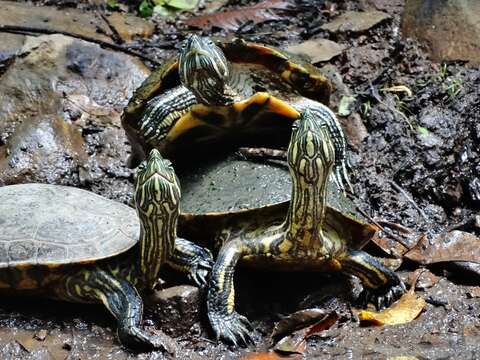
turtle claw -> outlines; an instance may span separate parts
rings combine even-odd
[[[197,286],[202,287],[207,283],[207,278],[214,264],[213,257],[209,250],[201,247],[196,248],[196,255],[191,264],[188,275],[189,279],[194,282]]]
[[[217,340],[221,340],[236,347],[239,346],[246,347],[249,345],[254,345],[254,341],[250,334],[253,330],[253,327],[247,318],[235,312],[228,315],[214,314],[209,314],[210,321]]]
[[[366,307],[369,302],[373,303],[377,311],[384,309],[390,306],[394,301],[398,300],[401,296],[406,290],[405,285],[400,280],[399,283],[393,286],[387,287],[377,290],[368,289],[364,289],[360,295],[358,301],[360,306]]]

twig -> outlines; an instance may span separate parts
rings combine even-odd
[[[408,202],[410,202],[414,207],[420,214],[424,219],[424,220],[428,220],[427,216],[426,215],[423,211],[409,195],[397,184],[393,181],[392,180],[388,180],[388,181],[393,188],[404,196]]]
[[[124,42],[117,30],[110,22],[108,18],[103,14],[97,11],[94,12],[107,24],[107,25],[112,33],[112,37],[115,43],[119,44],[123,44]]]
[[[378,223],[396,230],[404,234],[406,234],[410,235],[414,232],[412,230],[402,225],[385,220],[378,220]]]
[[[60,30],[56,30],[46,29],[31,27],[17,26],[7,25],[0,25],[0,32],[10,33],[17,34],[25,35],[34,34],[45,34],[50,35],[55,34],[59,34],[80,39],[88,42],[95,43],[99,45],[104,48],[107,48],[125,53],[134,56],[150,62],[155,65],[160,65],[160,63],[153,59],[142,54],[119,45],[96,39],[92,38],[82,35]]]

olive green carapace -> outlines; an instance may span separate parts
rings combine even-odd
[[[0,192],[0,289],[4,294],[35,295],[82,303],[103,303],[118,321],[118,335],[123,344],[133,347],[164,348],[161,338],[142,329],[143,304],[139,292],[152,290],[157,281],[160,268],[167,262],[186,272],[199,284],[203,283],[212,264],[211,254],[198,246],[176,237],[176,229],[179,212],[180,191],[177,178],[169,161],[163,159],[157,150],[152,150],[147,162],[139,169],[135,185],[136,210],[87,191],[71,187],[41,184],[26,184],[1,187]]]
[[[328,187],[335,161],[335,149],[324,123],[313,113],[306,110],[294,127],[288,151],[288,164],[292,180],[291,201],[285,203],[232,213],[216,213],[200,215],[181,214],[179,222],[179,234],[191,240],[212,239],[211,246],[218,254],[208,285],[207,305],[210,322],[217,337],[234,344],[250,342],[251,329],[248,320],[235,311],[234,271],[238,261],[250,266],[291,271],[339,271],[359,278],[363,286],[362,301],[372,301],[378,307],[387,306],[403,292],[404,287],[397,275],[377,262],[374,258],[360,250],[378,230],[376,226],[369,224],[362,216],[355,212],[355,208],[333,182]]]

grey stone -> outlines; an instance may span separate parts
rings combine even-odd
[[[199,330],[195,325],[200,322],[200,300],[199,289],[193,286],[187,285],[180,285],[157,291],[151,295],[146,301],[153,316],[153,318],[158,327],[170,335],[177,336],[181,336],[192,331]]]
[[[402,31],[404,36],[416,38],[425,44],[429,48],[433,61],[459,60],[465,60],[480,64],[480,1],[476,0],[457,0],[453,1],[439,0],[407,0],[405,6],[404,13],[402,19]]]

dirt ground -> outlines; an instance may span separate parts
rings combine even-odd
[[[337,80],[332,106],[335,111],[341,97],[346,94],[356,95],[349,116],[340,119],[348,137],[351,180],[358,198],[355,202],[374,219],[402,225],[417,233],[433,234],[456,228],[480,236],[480,225],[474,219],[480,208],[480,70],[463,62],[440,64],[431,62],[425,50],[414,40],[402,38],[400,29],[403,0],[337,1],[335,8],[327,1],[302,0],[298,2],[299,10],[277,21],[243,27],[237,35],[246,39],[282,47],[314,37],[324,37],[346,46],[342,54],[328,62]],[[387,327],[361,327],[351,315],[331,328],[309,339],[304,358],[370,359],[480,359],[480,296],[478,280],[437,268],[417,293],[428,302],[420,317],[409,324]],[[87,306],[35,299],[6,298],[0,303],[0,359],[164,359],[166,355],[160,352],[136,354],[123,349],[115,338],[115,322],[101,306]],[[241,269],[236,279],[238,311],[253,321],[255,347],[236,349],[214,341],[203,310],[182,310],[196,315],[188,329],[167,320],[158,326],[177,340],[177,359],[238,359],[250,352],[267,350],[271,344],[269,336],[276,320],[305,306],[305,299],[317,304],[326,294],[350,293],[351,285],[346,279],[310,273],[278,274]],[[182,175],[185,210],[193,211],[244,206],[250,201],[282,200],[289,195],[289,181],[281,167],[243,161],[233,156],[214,165],[196,167]],[[160,62],[174,53],[179,42],[191,30],[180,22],[188,15],[180,15],[175,19],[153,18],[156,28],[153,38],[134,43],[134,49]],[[111,198],[129,203],[134,179],[125,162],[114,158],[108,176],[80,186]],[[389,14],[390,18],[365,31],[330,33],[320,28],[321,24],[346,11],[359,11],[377,9]],[[95,2],[50,1],[32,1],[32,6],[44,4],[78,7],[86,11],[107,11]],[[147,305],[145,324],[153,329],[158,322],[155,307]],[[164,288],[186,283],[185,279],[166,271]],[[93,154],[100,148],[101,134],[92,132],[86,140]],[[405,261],[397,271],[405,281],[416,266]],[[412,93],[384,91],[394,85],[405,85]],[[228,7],[235,8],[252,2],[248,0],[228,1]],[[178,313],[179,303],[173,303],[172,313]],[[215,36],[226,35],[221,31],[214,31]],[[77,179],[72,179],[72,185],[78,186]],[[198,305],[193,300],[187,307]],[[202,34],[213,34],[209,29]]]

